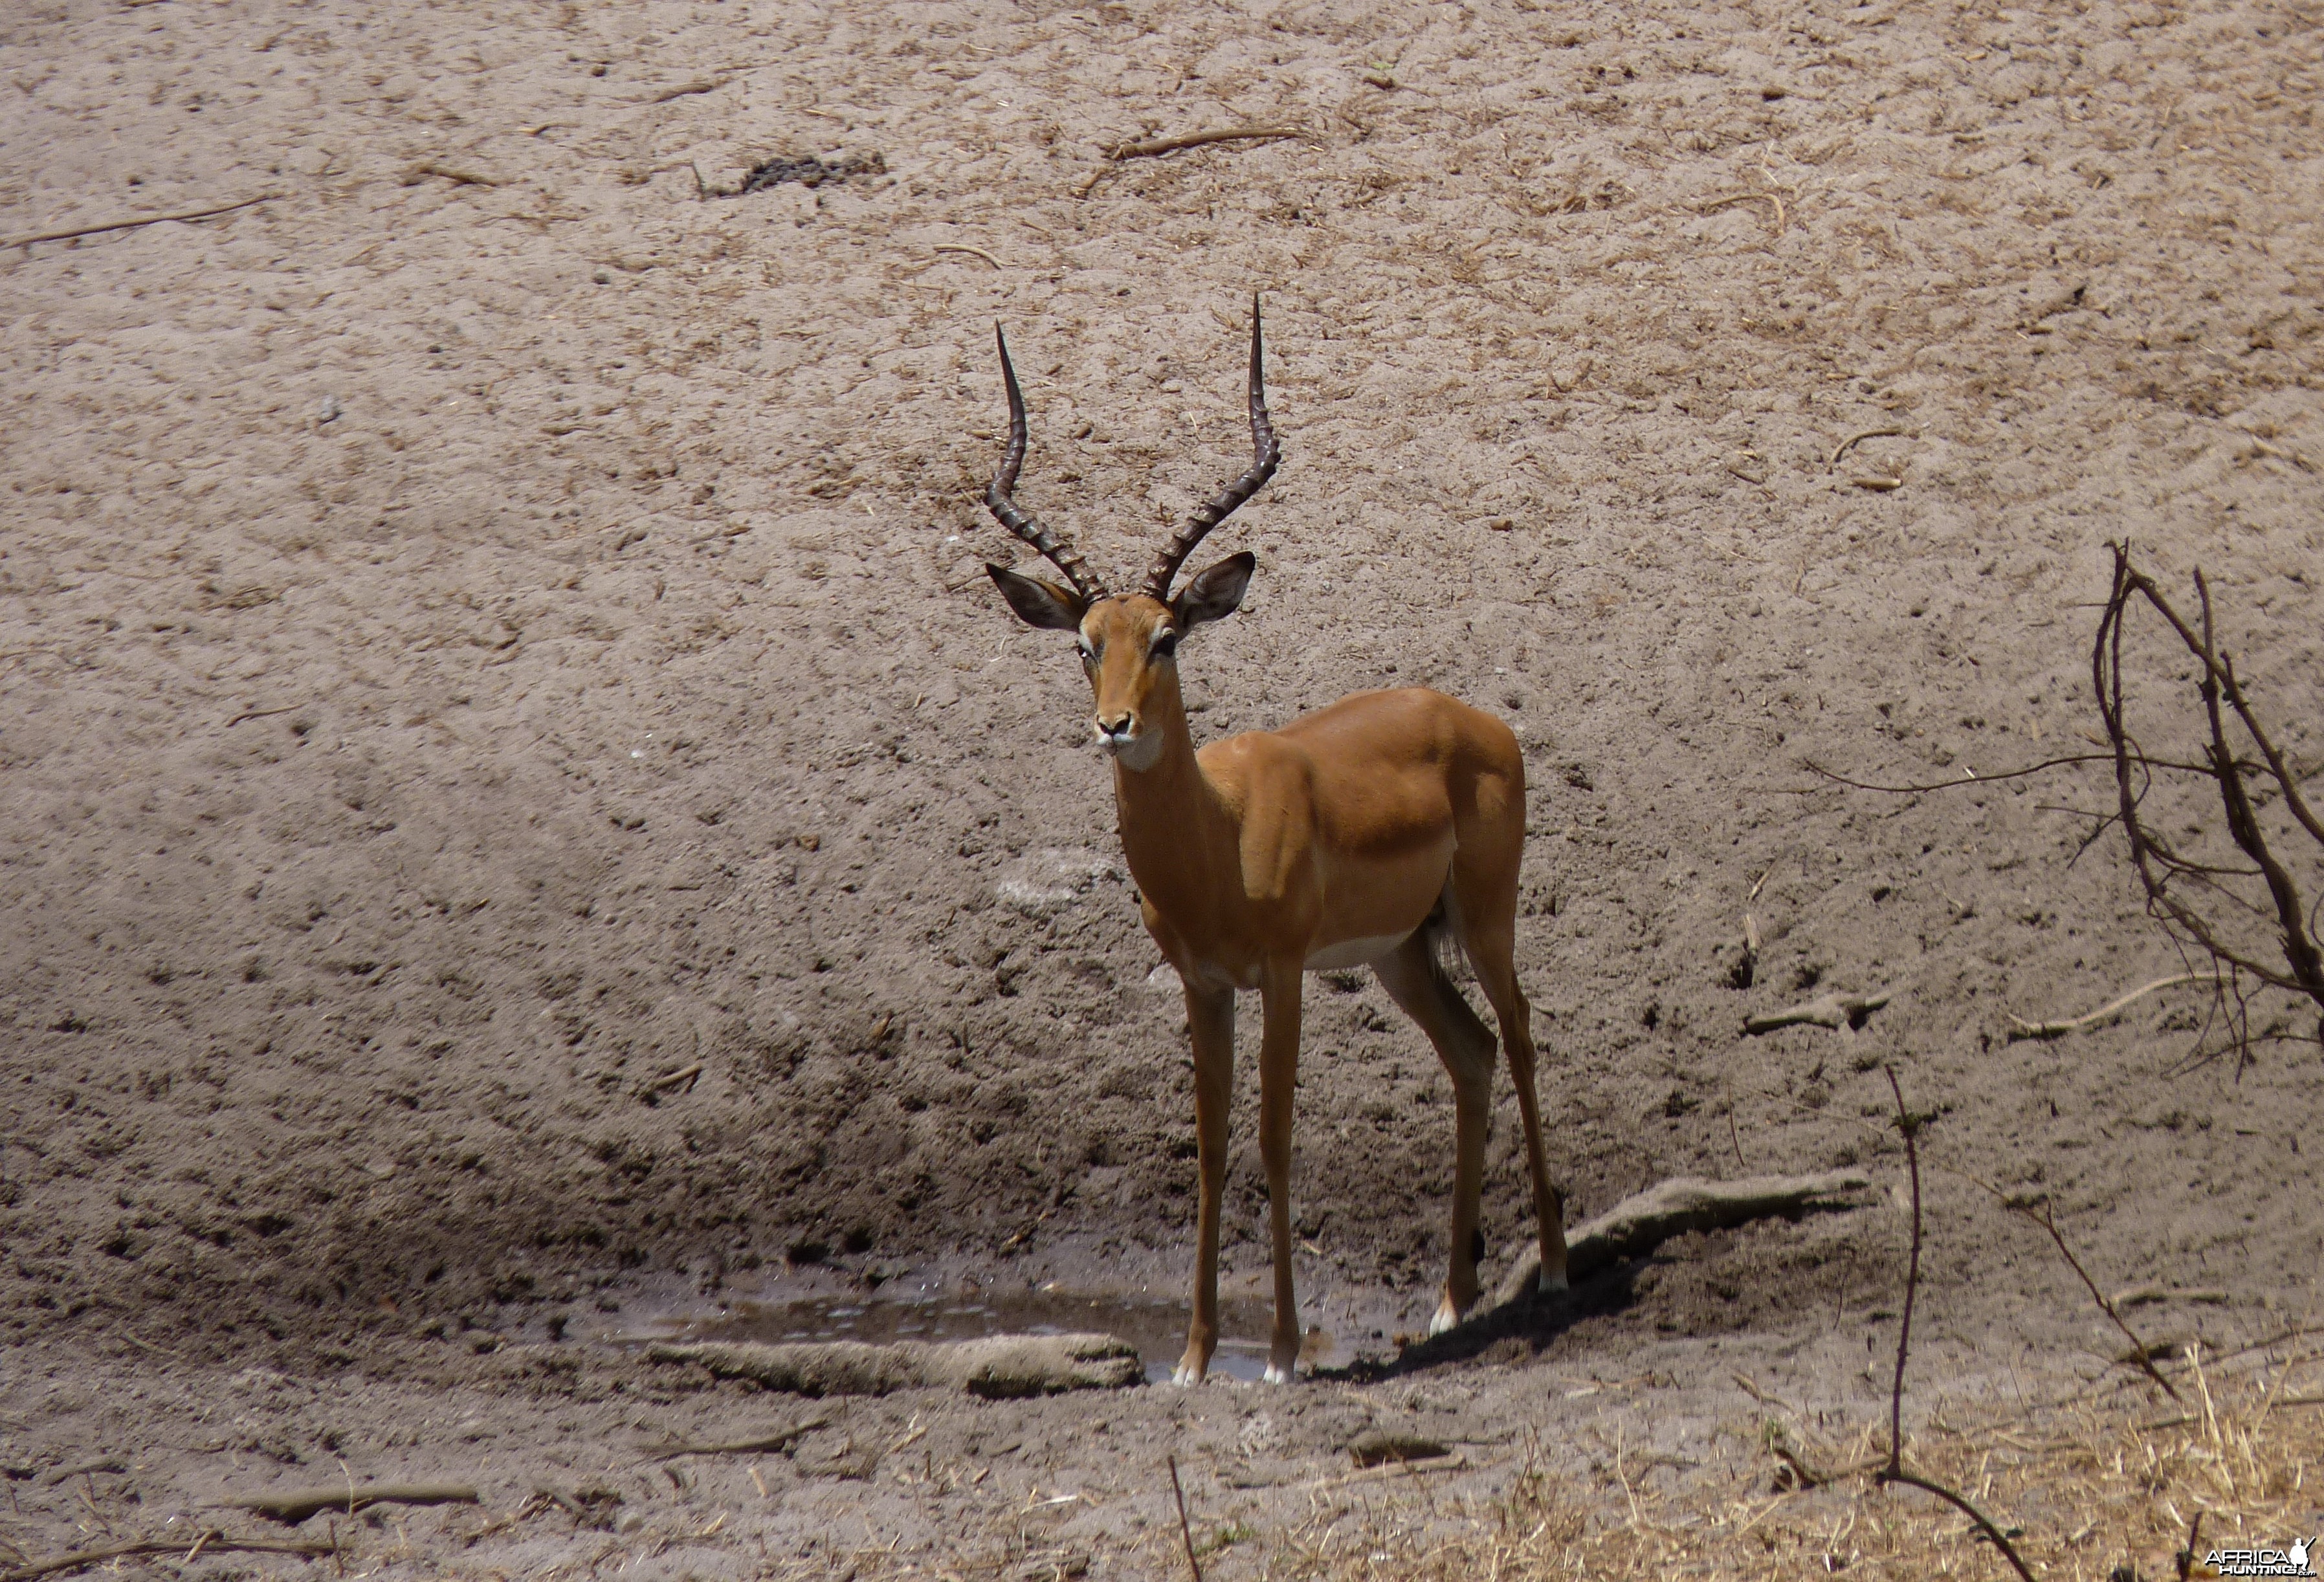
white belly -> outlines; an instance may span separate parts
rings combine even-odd
[[[1308,957],[1304,964],[1305,970],[1312,972],[1347,968],[1369,964],[1386,955],[1408,938],[1408,933],[1348,939],[1329,947]]]

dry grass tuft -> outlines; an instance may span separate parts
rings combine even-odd
[[[1447,1578],[1794,1578],[1831,1574],[1916,1581],[2004,1577],[2009,1568],[1956,1511],[1916,1490],[1877,1487],[1872,1475],[1886,1460],[1885,1424],[1870,1424],[1848,1442],[1812,1442],[1770,1417],[1760,1425],[1766,1455],[1747,1485],[1721,1489],[1707,1479],[1659,1491],[1622,1476],[1616,1498],[1542,1472],[1531,1458],[1488,1518],[1448,1527],[1416,1498],[1323,1509],[1268,1556],[1268,1576],[1332,1582]],[[2179,1381],[2189,1406],[2180,1411],[2150,1391],[2102,1402],[2084,1399],[1967,1424],[1931,1421],[1910,1439],[1905,1466],[1962,1491],[2010,1535],[2039,1577],[2122,1582],[2209,1576],[2203,1555],[2217,1548],[2281,1547],[2314,1532],[2321,1495],[2307,1488],[2308,1473],[2324,1456],[2324,1395],[2294,1391],[2319,1359],[2277,1360],[2236,1376],[2206,1367],[2199,1355]],[[2178,1559],[2200,1517],[2190,1571]]]

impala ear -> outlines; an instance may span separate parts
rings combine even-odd
[[[987,573],[1016,615],[1035,628],[1077,631],[1087,608],[1087,603],[1074,593],[1045,579],[1028,576],[995,564],[987,563]]]
[[[1185,586],[1172,601],[1172,610],[1182,631],[1230,615],[1239,608],[1255,569],[1255,555],[1246,550],[1229,557],[1202,570]]]

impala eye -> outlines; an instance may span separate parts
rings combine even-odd
[[[1093,667],[1097,662],[1097,653],[1093,646],[1085,639],[1080,639],[1077,643],[1081,659],[1084,665]]]
[[[1174,630],[1157,634],[1149,643],[1149,656],[1157,660],[1174,659],[1180,634]]]

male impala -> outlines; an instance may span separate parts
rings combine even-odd
[[[986,569],[1014,612],[1031,626],[1074,632],[1094,694],[1096,742],[1113,760],[1119,829],[1148,931],[1182,981],[1193,1041],[1200,1170],[1199,1244],[1187,1344],[1175,1377],[1182,1384],[1203,1380],[1216,1346],[1219,1228],[1233,1078],[1235,991],[1262,994],[1261,1150],[1268,1183],[1276,1300],[1268,1381],[1287,1381],[1300,1349],[1288,1186],[1304,972],[1367,965],[1434,1044],[1454,1086],[1457,1118],[1451,1269],[1431,1333],[1454,1326],[1478,1297],[1477,1227],[1495,1041],[1439,965],[1440,938],[1463,948],[1496,1013],[1517,1089],[1538,1222],[1542,1288],[1566,1285],[1562,1197],[1550,1180],[1539,1127],[1528,1006],[1513,967],[1515,914],[1526,820],[1523,756],[1501,721],[1429,689],[1356,693],[1274,732],[1238,735],[1195,751],[1183,705],[1176,654],[1185,635],[1237,610],[1256,563],[1249,551],[1215,562],[1172,595],[1180,564],[1207,533],[1272,477],[1281,456],[1265,406],[1258,304],[1254,301],[1248,393],[1255,464],[1173,535],[1136,594],[1109,595],[1075,551],[1017,507],[1011,496],[1027,449],[1026,412],[1004,338],[996,328],[1010,421],[1010,444],[985,501],[997,521],[1050,560],[1070,587],[990,564]]]

